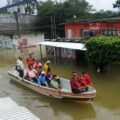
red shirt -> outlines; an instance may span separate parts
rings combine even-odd
[[[81,85],[81,86],[85,86],[87,83],[84,76],[80,76],[80,80],[79,78]]]
[[[32,57],[28,57],[30,58],[27,58],[27,62],[28,66],[33,65],[34,65],[34,59]]]
[[[70,80],[71,86],[72,88],[79,89],[80,87],[80,85],[78,81],[73,78]]]
[[[85,81],[87,84],[87,85],[91,83],[91,80],[89,75],[87,74],[85,74]]]

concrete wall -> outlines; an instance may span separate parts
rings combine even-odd
[[[13,14],[0,14],[0,31],[9,31],[16,30],[16,22],[15,15]],[[18,14],[18,16],[19,26],[20,30],[27,29],[31,29],[31,26],[34,21],[36,18],[36,16],[26,15]]]
[[[26,39],[27,41],[27,45],[25,46],[28,46],[28,48],[23,49],[25,53],[26,56],[26,58],[29,52],[34,52],[36,57],[40,58],[40,48],[38,44],[37,43],[44,41],[44,35],[45,34],[41,33],[36,34],[33,33],[29,34],[21,34],[21,39]],[[9,48],[13,48],[13,50],[17,51],[15,52],[19,51],[21,51],[17,49],[19,45],[18,41],[19,40],[14,38],[12,41],[10,37],[11,36],[1,35],[0,36],[0,48]],[[45,58],[46,56],[46,47],[44,46],[42,46],[42,58]],[[32,45],[37,45],[34,47],[29,47],[30,46],[34,46]],[[2,44],[3,46],[1,47],[1,42],[4,44]]]
[[[28,41],[28,45],[33,45],[37,45],[36,47],[37,48],[28,48],[29,52],[36,51],[34,52],[38,52],[39,51],[40,53],[40,49],[39,45],[36,44],[43,41],[44,41],[44,34],[43,33],[39,33],[37,34],[22,34],[21,37],[23,39],[27,39]],[[42,48],[42,56],[43,58],[46,57],[46,50],[45,46],[40,47]]]

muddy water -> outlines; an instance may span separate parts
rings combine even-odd
[[[120,120],[120,93],[119,95],[120,89],[120,65],[112,65],[109,69],[109,71],[105,74],[99,74],[94,71],[90,68],[83,66],[78,65],[76,68],[68,64],[66,65],[56,65],[52,63],[52,71],[57,74],[58,74],[63,77],[68,78],[69,78],[71,73],[73,69],[80,73],[82,70],[86,69],[88,70],[90,74],[95,87],[96,87],[97,91],[97,96],[91,104],[74,103],[65,101],[61,101],[54,99],[49,98],[42,95],[39,95],[34,92],[19,85],[11,81],[10,80],[8,74],[7,76],[7,71],[14,68],[15,60],[15,56],[13,51],[9,50],[3,50],[5,51],[0,51],[0,97],[6,97],[8,96],[15,100],[18,104],[26,107],[43,120]]]

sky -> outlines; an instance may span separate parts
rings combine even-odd
[[[89,5],[93,5],[94,8],[98,11],[103,9],[104,10],[116,10],[118,9],[113,9],[113,8],[112,4],[115,3],[116,0],[85,0],[87,1],[91,4]],[[2,7],[6,5],[7,4],[7,0],[0,0],[0,7]],[[44,1],[46,0],[43,0]],[[41,1],[42,1],[42,0],[41,0]]]

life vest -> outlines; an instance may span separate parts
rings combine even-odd
[[[34,69],[30,70],[32,71],[28,70],[27,69],[26,76],[29,80],[31,77],[30,72],[32,72],[33,70],[34,76],[35,77],[37,77],[37,71]]]

